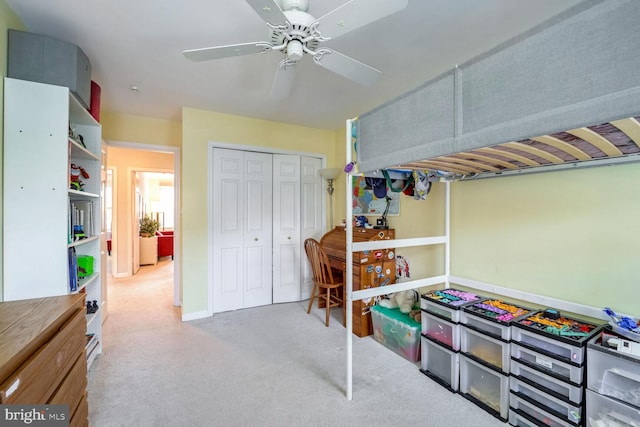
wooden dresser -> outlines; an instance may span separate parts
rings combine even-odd
[[[395,283],[396,272],[395,261],[395,249],[386,249],[382,250],[353,252],[353,290],[366,289]],[[346,270],[346,232],[344,227],[336,227],[324,235],[320,242],[329,259],[331,266],[343,275]],[[371,335],[373,331],[370,312],[370,307],[375,304],[373,298],[353,301],[353,333],[360,337]],[[396,238],[394,229],[381,230],[377,229],[353,228],[353,242],[381,240],[390,240]]]
[[[87,368],[85,352],[86,339],[86,308],[84,304],[84,294],[71,295],[6,302],[0,302],[0,404],[69,404],[70,426],[88,426],[87,381]]]

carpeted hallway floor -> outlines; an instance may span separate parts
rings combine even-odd
[[[172,306],[172,261],[167,259],[154,266],[145,266],[133,278],[109,280],[109,314],[103,329],[103,354],[97,358],[89,374],[90,424],[95,427],[120,426],[445,426],[491,427],[506,425],[455,393],[451,393],[418,371],[418,367],[385,348],[371,338],[354,338],[353,401],[346,401],[346,335],[340,321],[340,311],[336,309],[329,328],[324,327],[322,310],[315,309],[309,316],[306,312],[307,302],[280,304],[219,314],[211,318],[188,322],[180,322],[180,309]]]

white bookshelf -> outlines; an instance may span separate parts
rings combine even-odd
[[[95,301],[102,307],[101,252],[100,238],[101,210],[100,190],[101,168],[101,126],[78,101],[68,88],[64,87],[9,78],[4,78],[4,164],[3,199],[4,213],[3,224],[4,236],[3,301],[9,301],[61,295],[80,292],[85,293],[87,301]],[[87,238],[74,241],[70,224],[70,207],[72,202],[93,202],[94,207],[92,215],[94,226]],[[93,274],[78,280],[78,290],[71,291],[68,251],[72,246],[78,255],[93,256]],[[87,316],[87,334],[93,336],[86,346],[91,349],[90,363],[101,351],[102,343],[101,321],[95,319],[101,317],[99,313]],[[84,184],[81,191],[70,189],[70,163],[82,166],[89,174],[90,178],[81,178]],[[69,137],[70,126],[83,137],[83,144]]]

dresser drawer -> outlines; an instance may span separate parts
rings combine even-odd
[[[86,316],[85,311],[81,309],[67,321],[51,339],[41,347],[13,374],[0,386],[0,403],[7,404],[28,402],[33,404],[46,403],[83,350],[86,343]]]
[[[69,405],[69,413],[72,414],[76,409],[84,392],[87,387],[87,372],[86,355],[84,350],[78,357],[73,366],[65,378],[48,403],[51,404],[65,404]]]
[[[82,397],[78,406],[73,414],[70,420],[69,427],[86,427],[89,425],[88,420],[89,412],[86,391],[82,396]]]

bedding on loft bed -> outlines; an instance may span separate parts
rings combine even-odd
[[[543,171],[566,167],[640,161],[640,81],[637,77],[640,61],[640,8],[635,0],[587,0],[563,14],[469,62],[461,65],[409,93],[360,116],[357,120],[357,159],[360,172],[367,172],[386,168],[439,170],[461,179],[512,174],[530,170]]]

